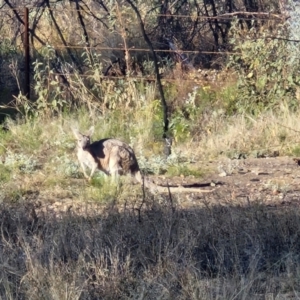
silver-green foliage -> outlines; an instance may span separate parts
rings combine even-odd
[[[10,168],[17,168],[20,172],[25,173],[31,173],[38,169],[39,165],[38,160],[37,160],[33,157],[25,155],[26,154],[18,153],[8,152],[5,157],[4,160],[3,165]]]
[[[158,175],[167,173],[172,173],[173,176],[180,175],[184,170],[185,174],[183,175],[194,175],[192,170],[189,168],[191,163],[195,162],[192,158],[188,158],[183,155],[179,152],[173,151],[171,155],[166,158],[163,156],[157,155],[153,155],[147,158],[140,152],[138,156],[139,165],[142,170],[145,174],[154,174]]]
[[[55,173],[64,177],[78,178],[82,177],[80,168],[78,163],[72,158],[69,155],[65,154],[64,155],[55,157],[51,162],[53,164]]]

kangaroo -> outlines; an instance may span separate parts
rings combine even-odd
[[[89,180],[91,179],[95,171],[98,169],[102,171],[107,175],[111,175],[113,176],[129,174],[133,176],[138,182],[142,182],[142,178],[138,163],[134,151],[130,146],[119,140],[110,138],[104,139],[91,143],[91,136],[95,130],[92,126],[86,134],[83,134],[73,128],[73,132],[77,140],[77,154],[78,160],[83,170],[84,176]],[[86,170],[86,166],[91,170],[90,175],[87,175]]]
[[[159,186],[152,182],[148,178],[144,178],[141,172],[133,149],[125,143],[117,139],[109,138],[99,140],[91,143],[91,137],[94,131],[93,125],[86,134],[82,134],[76,129],[71,128],[77,141],[77,157],[83,171],[84,176],[89,180],[90,180],[97,169],[110,176],[116,177],[122,175],[130,174],[137,182],[143,185],[152,192],[166,192],[169,190],[175,192],[187,191],[188,192],[211,192],[211,190],[202,190],[198,188],[169,187],[169,189],[165,187]],[[86,166],[91,170],[89,176],[86,171]]]

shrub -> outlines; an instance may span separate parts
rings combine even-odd
[[[288,28],[285,24],[281,24],[274,29],[261,26],[258,28],[254,26],[247,31],[241,29],[238,22],[235,22],[231,29],[231,36],[229,42],[232,44],[235,54],[229,57],[228,67],[233,68],[238,75],[238,81],[237,83],[239,91],[238,98],[233,101],[227,108],[234,112],[248,112],[256,114],[266,109],[272,109],[277,108],[284,100],[290,108],[294,109],[298,106],[297,95],[299,91],[300,77],[298,70],[300,49],[292,42],[288,40],[289,34]]]

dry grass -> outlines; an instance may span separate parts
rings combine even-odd
[[[299,227],[299,212],[292,209],[279,210],[271,210],[263,205],[255,204],[244,207],[207,206],[200,209],[184,210],[175,206],[166,198],[161,206],[149,199],[139,217],[135,206],[131,205],[121,208],[111,205],[109,210],[96,209],[85,216],[69,212],[56,217],[50,213],[36,216],[34,212],[38,210],[28,204],[15,206],[1,205],[1,228],[0,269],[1,275],[0,294],[3,299],[92,299],[250,299],[261,299],[270,292],[274,296],[292,294],[296,297],[299,289]]]
[[[223,112],[213,114],[207,117],[205,128],[200,136],[192,136],[192,140],[188,148],[195,152],[201,154],[205,157],[216,158],[222,154],[231,157],[243,153],[247,155],[255,155],[259,153],[266,152],[271,153],[275,151],[279,151],[280,155],[299,155],[298,145],[300,140],[300,136],[299,111],[295,112],[291,112],[283,105],[279,112],[268,111],[255,118],[248,115],[236,115],[228,118]],[[199,122],[203,120],[202,116]],[[197,122],[195,126],[199,126]],[[195,151],[195,146],[198,150]],[[201,140],[197,142],[193,141]]]

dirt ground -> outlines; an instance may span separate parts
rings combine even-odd
[[[193,205],[203,203],[203,199],[205,203],[214,204],[246,205],[254,201],[262,202],[268,206],[299,205],[300,201],[300,167],[298,163],[298,159],[290,157],[271,157],[267,158],[252,158],[236,160],[227,160],[215,162],[203,162],[202,167],[208,170],[207,174],[199,180],[191,177],[182,177],[167,179],[170,186],[175,185],[181,185],[186,187],[185,197],[181,197],[183,206]],[[188,187],[198,187],[202,190],[212,191],[208,193],[188,193]],[[166,185],[166,178],[161,177],[156,180],[157,183]]]
[[[276,208],[286,206],[299,206],[300,202],[300,167],[297,159],[290,157],[271,157],[269,158],[253,158],[234,160],[227,159],[215,161],[197,162],[197,167],[208,171],[200,178],[196,178],[189,176],[166,177],[162,175],[158,176],[150,176],[151,180],[157,184],[165,187],[166,193],[161,194],[169,198],[167,186],[172,187],[181,186],[181,193],[171,192],[172,199],[182,208],[200,207],[204,205],[213,205],[246,206],[254,202],[260,203],[270,207]],[[93,213],[101,211],[104,208],[99,208],[99,203],[86,201],[80,202],[69,195],[67,191],[61,191],[63,192],[53,196],[51,200],[46,196],[40,195],[29,195],[29,198],[37,200],[40,204],[37,211],[52,212],[61,212],[72,211],[78,213]],[[83,186],[88,183],[83,179],[75,179],[77,186]],[[140,185],[136,185],[132,188],[138,189]],[[100,209],[95,211],[95,205]]]

